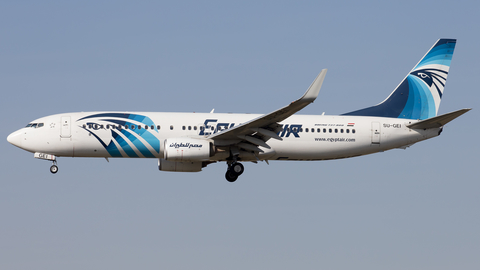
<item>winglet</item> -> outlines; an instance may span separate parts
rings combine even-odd
[[[313,102],[317,97],[326,75],[327,69],[323,69],[312,83],[300,100],[305,101]]]

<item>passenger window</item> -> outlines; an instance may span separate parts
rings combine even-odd
[[[129,129],[129,126],[127,125],[125,125],[125,129]]]
[[[83,124],[82,128],[83,126],[84,130],[86,128],[86,124]]]
[[[342,129],[339,131],[342,133],[345,131]]]
[[[338,129],[335,129],[335,133],[338,133]]]
[[[197,130],[197,126],[192,127],[195,129],[193,130]]]
[[[325,128],[324,127],[323,131],[325,134],[327,132]]]
[[[329,129],[329,133],[332,133],[332,129]]]
[[[352,129],[352,133],[355,133],[355,129]]]
[[[123,126],[122,125],[118,125],[117,129],[120,130],[121,130]]]
[[[135,125],[131,125],[131,129],[134,130],[135,129]]]
[[[147,130],[148,130],[149,126],[147,125],[146,124],[144,128]]]
[[[170,127],[170,130],[173,130],[174,128],[174,126],[172,124]]]
[[[188,130],[191,130],[191,126],[188,126]]]
[[[157,125],[157,130],[160,130],[160,125]]]
[[[346,133],[349,133],[351,131],[348,129],[346,129]]]
[[[184,126],[182,126],[182,130],[185,130],[187,128]]]
[[[321,131],[321,129],[319,128],[317,128],[317,133],[320,133]]]
[[[152,130],[155,129],[154,125],[151,125],[150,127]]]
[[[138,125],[138,128],[139,130],[143,128],[142,127],[141,125]]]
[[[308,134],[309,129],[307,128],[305,130]]]

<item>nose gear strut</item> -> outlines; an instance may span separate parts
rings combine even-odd
[[[56,156],[54,155],[43,153],[36,152],[35,154],[34,152],[34,157],[38,159],[49,160],[53,162],[53,164],[50,168],[50,172],[53,174],[57,173],[58,172],[58,168],[56,158]]]

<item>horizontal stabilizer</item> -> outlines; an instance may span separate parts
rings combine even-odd
[[[463,109],[445,114],[420,121],[410,125],[407,125],[408,128],[415,129],[423,129],[438,128],[443,126],[449,122],[453,120],[467,112],[472,109]]]

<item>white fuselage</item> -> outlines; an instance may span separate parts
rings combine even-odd
[[[190,113],[124,112],[84,112],[52,115],[35,120],[33,124],[44,124],[40,127],[25,127],[11,134],[8,139],[13,144],[28,151],[68,157],[117,157],[164,158],[164,143],[167,138],[188,138],[207,139],[211,135],[244,123],[260,116],[251,114]],[[239,159],[245,161],[266,160],[325,160],[351,157],[374,153],[396,148],[402,148],[439,135],[440,128],[422,130],[410,129],[406,126],[418,120],[394,118],[354,116],[300,115],[294,115],[279,123],[284,127],[278,134],[283,140],[271,138],[266,143],[272,148],[258,147],[264,151],[256,155],[248,151],[240,151]],[[215,140],[214,144],[217,150],[210,158],[211,162],[227,160],[230,150],[221,148],[232,144],[232,142]]]

